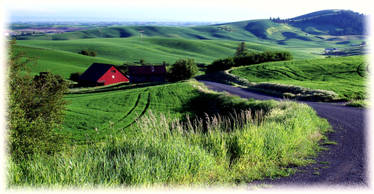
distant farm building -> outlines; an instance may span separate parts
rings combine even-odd
[[[113,65],[110,64],[94,63],[79,77],[79,83],[83,85],[106,85],[123,82],[129,82],[129,79]]]
[[[329,53],[334,52],[339,50],[336,48],[325,48],[324,52],[327,53]]]
[[[166,69],[164,65],[160,66],[129,66],[128,68],[128,72],[131,84],[132,83],[153,82],[164,82],[165,80],[166,73]]]

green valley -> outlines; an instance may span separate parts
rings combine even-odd
[[[80,188],[115,188],[143,186],[186,186],[217,185],[229,186],[246,185],[253,181],[290,176],[302,167],[315,163],[314,159],[331,144],[328,134],[333,131],[330,121],[322,117],[311,104],[297,102],[297,100],[336,101],[345,102],[350,101],[349,106],[355,107],[366,106],[368,97],[366,89],[369,65],[366,61],[366,36],[363,24],[364,15],[347,10],[325,10],[287,19],[272,18],[206,25],[182,26],[131,25],[96,23],[73,23],[69,24],[29,23],[11,24],[9,71],[9,119],[9,143],[12,147],[7,165],[7,186],[11,188],[22,186],[45,188],[75,187]],[[215,92],[202,83],[203,78],[213,78],[209,81],[233,84],[237,96],[223,92]],[[245,95],[251,87],[257,91],[289,99],[271,100],[255,100]],[[122,81],[111,85],[104,85],[105,81],[99,82],[109,71],[112,80],[122,76]],[[299,90],[312,95],[303,99],[290,90]],[[95,78],[93,86],[83,84],[85,77]],[[92,72],[80,77],[89,67]],[[319,108],[325,106],[320,102],[313,104]],[[56,142],[60,142],[58,146],[46,150]],[[39,127],[51,133],[40,133]],[[14,157],[17,151],[25,155]],[[31,58],[31,63],[24,62]]]

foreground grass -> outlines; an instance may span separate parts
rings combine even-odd
[[[57,187],[88,187],[101,186],[108,187],[131,186],[148,186],[161,185],[166,186],[211,184],[216,185],[245,183],[254,180],[269,177],[286,176],[293,172],[292,166],[309,164],[320,148],[318,143],[330,128],[327,121],[318,117],[312,108],[306,105],[293,102],[255,101],[249,101],[236,97],[214,93],[206,94],[191,102],[210,102],[216,97],[215,104],[223,113],[193,119],[189,117],[176,117],[172,114],[157,112],[155,108],[136,121],[136,124],[118,134],[109,135],[102,141],[85,145],[71,145],[64,151],[53,156],[37,155],[32,159],[17,164],[10,161],[8,168],[8,186]],[[246,107],[246,110],[228,113],[228,109],[235,106]]]
[[[346,105],[346,106],[355,107],[368,108],[370,106],[370,102],[367,100],[353,100],[349,102]]]
[[[246,79],[251,82],[261,82],[281,84],[306,87],[305,88],[326,90],[335,92],[342,99],[348,100],[357,99],[366,99],[366,88],[367,66],[365,62],[364,56],[354,56],[352,57],[340,57],[324,59],[303,60],[299,61],[281,62],[267,63],[238,68],[231,71],[230,73]]]

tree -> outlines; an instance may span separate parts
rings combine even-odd
[[[95,51],[83,50],[82,50],[79,52],[78,53],[83,55],[95,57],[97,54]]]
[[[63,140],[54,130],[60,127],[62,121],[65,102],[62,95],[67,91],[67,83],[62,77],[51,73],[45,72],[33,77],[24,74],[27,65],[31,60],[26,58],[21,54],[14,51],[13,46],[16,41],[12,41],[10,45],[10,61],[8,62],[9,68],[9,89],[8,118],[9,152],[13,161],[18,161],[29,158],[35,153],[52,154],[62,147],[61,144]]]
[[[191,78],[196,75],[197,71],[198,73],[198,68],[196,64],[193,59],[188,59],[186,60],[182,59],[177,61],[176,61],[170,69],[168,73],[168,77],[169,81],[176,81],[185,80]]]
[[[233,58],[229,57],[229,58],[215,60],[212,64],[207,67],[207,71],[208,73],[210,72],[221,71],[226,70],[232,68],[235,64]]]
[[[241,42],[238,46],[236,50],[235,56],[243,56],[247,54],[247,50],[245,44],[245,42]]]
[[[145,65],[145,60],[144,59],[140,59],[139,62],[139,64],[144,65]]]
[[[69,80],[77,82],[79,82],[79,78],[82,73],[80,72],[74,72],[70,74]]]

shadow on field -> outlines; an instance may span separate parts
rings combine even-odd
[[[212,122],[212,118],[216,118],[227,121],[227,125],[237,125],[244,124],[248,122],[245,118],[240,116],[244,111],[248,111],[251,115],[251,117],[246,119],[251,119],[251,122],[257,123],[261,123],[268,112],[276,106],[276,101],[260,101],[248,100],[235,96],[224,94],[202,93],[198,96],[192,98],[183,105],[181,112],[187,112],[191,114],[182,119],[182,123],[187,123],[191,121],[200,121],[203,125],[203,131],[207,131],[208,127],[206,123]],[[227,127],[227,129],[231,129],[235,127]],[[240,117],[241,119],[237,118]]]
[[[104,92],[113,91],[124,90],[129,89],[144,88],[144,87],[160,85],[167,83],[165,82],[151,82],[149,83],[141,83],[137,84],[123,83],[113,85],[105,87],[96,88],[96,87],[87,88],[83,88],[80,90],[75,91],[71,91],[67,94],[85,94],[100,93]]]

